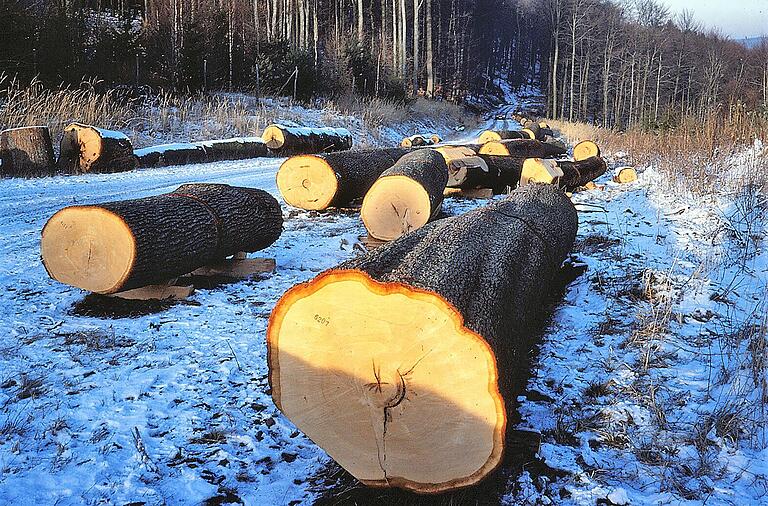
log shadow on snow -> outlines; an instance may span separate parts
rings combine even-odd
[[[322,506],[341,505],[460,505],[497,505],[509,489],[509,485],[524,471],[528,471],[534,479],[539,476],[547,476],[552,480],[565,476],[564,472],[551,468],[536,456],[539,440],[534,440],[531,433],[513,429],[521,420],[519,416],[517,396],[525,394],[532,367],[539,353],[539,346],[551,325],[553,314],[562,302],[569,285],[578,279],[588,268],[573,255],[564,263],[552,285],[552,291],[547,295],[540,317],[520,331],[520,335],[528,335],[528,353],[518,358],[516,366],[505,369],[512,373],[499,378],[507,384],[509,395],[505,396],[508,416],[504,455],[499,467],[478,484],[467,488],[436,495],[421,495],[395,488],[371,488],[362,484],[331,459],[323,469],[307,479],[313,490],[321,495],[313,504]],[[500,367],[499,374],[504,374]]]
[[[181,305],[192,306],[198,306],[202,304],[194,299],[194,292],[189,299],[182,300],[166,299],[133,300],[91,293],[75,303],[70,310],[71,315],[111,319],[136,318],[162,312]],[[229,285],[240,283],[257,283],[269,277],[265,275],[255,275],[245,279],[239,279],[222,276],[192,276],[184,278],[178,284],[193,285],[195,289],[214,290]]]

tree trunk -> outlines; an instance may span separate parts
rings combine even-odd
[[[420,149],[401,157],[391,168],[385,170],[366,194],[362,204],[361,217],[370,235],[381,240],[393,240],[408,232],[424,225],[439,212],[448,178],[448,168],[444,156],[432,149]]]
[[[261,138],[234,138],[230,139],[197,142],[193,143],[175,143],[144,148],[133,151],[140,168],[158,167],[212,162],[226,160],[236,160],[252,158],[266,157],[270,155],[268,148]]]
[[[380,487],[399,487],[422,493],[438,493],[476,484],[499,465],[504,450],[507,416],[526,381],[519,372],[537,338],[530,326],[542,315],[545,297],[574,242],[578,224],[576,210],[561,190],[550,186],[534,185],[520,189],[501,201],[454,218],[437,221],[291,289],[278,302],[272,314],[267,334],[269,377],[275,404],[294,424],[363,484]]]
[[[182,186],[172,193],[140,199],[85,206],[73,206],[62,209],[49,220],[42,231],[41,254],[45,268],[53,279],[93,292],[108,294],[162,282],[187,273],[240,251],[258,251],[277,241],[282,229],[282,215],[278,202],[265,191],[218,184],[191,184]]]
[[[516,130],[487,130],[482,133],[478,139],[478,143],[483,144],[493,141],[497,141],[515,139],[528,139],[530,138],[528,134],[522,131]]]
[[[524,158],[532,158],[534,157],[545,158],[555,157],[566,154],[566,150],[562,147],[551,144],[544,143],[540,141],[528,139],[513,139],[509,140],[495,141],[485,143],[479,150],[479,154],[484,154],[506,156],[512,156]]]
[[[521,180],[527,183],[534,182],[550,184],[556,184],[561,187],[571,190],[584,185],[602,175],[606,172],[607,166],[604,160],[598,156],[574,162],[564,160],[545,160],[538,158],[526,159],[523,163]]]
[[[525,158],[514,157],[510,156],[476,155],[484,164],[449,164],[449,179],[447,185],[449,187],[466,189],[489,188],[496,194],[504,193],[507,188],[516,188],[519,183],[523,165]]]
[[[126,135],[120,132],[103,129],[88,125],[73,123],[66,127],[60,145],[60,154],[57,164],[60,171],[68,174],[92,173],[107,173],[128,171],[137,168],[137,161],[133,153],[133,148],[131,142]]]
[[[426,96],[430,98],[434,97],[434,75],[433,64],[434,66],[432,23],[432,0],[426,0],[425,11],[425,18],[426,60],[427,85],[426,92]]]
[[[268,148],[279,153],[304,154],[349,150],[352,146],[352,134],[345,128],[322,128],[290,127],[274,124],[264,129],[262,137]]]
[[[6,177],[29,177],[50,176],[55,174],[55,159],[49,130],[48,126],[32,126],[5,130],[0,133],[0,175]]]
[[[416,147],[421,146],[428,146],[437,144],[441,142],[442,140],[438,134],[417,134],[404,138],[401,142],[401,147],[406,148]]]
[[[411,151],[403,148],[386,148],[380,149],[359,150],[325,154],[294,156],[283,162],[277,174],[277,186],[286,203],[295,207],[313,210],[321,210],[330,207],[340,207],[348,204],[355,199],[363,197],[384,171],[395,165],[398,159]]]

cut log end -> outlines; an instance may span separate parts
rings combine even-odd
[[[382,177],[376,181],[364,198],[361,210],[361,217],[370,235],[378,239],[388,241],[393,240],[410,231],[419,228],[428,222],[432,213],[429,195],[422,185],[407,176],[394,175]]]
[[[635,181],[638,179],[637,172],[634,168],[630,167],[621,167],[615,171],[615,174],[613,180],[618,183],[630,183]]]
[[[495,131],[491,130],[487,130],[482,133],[478,139],[478,143],[483,144],[494,141],[498,141],[502,139],[501,135]]]
[[[564,173],[555,160],[535,158],[530,158],[525,160],[523,165],[520,183],[522,185],[534,183],[557,184]]]
[[[528,135],[529,138],[535,140],[536,138],[536,133],[530,128],[525,128],[521,131]]]
[[[51,277],[63,283],[97,293],[107,294],[117,292],[131,273],[136,253],[136,244],[131,230],[119,216],[105,209],[98,207],[70,207],[60,211],[50,219],[42,231],[41,254],[45,268]]]
[[[600,150],[596,143],[590,140],[578,142],[574,148],[574,160],[579,161],[585,160],[589,158],[594,157],[600,156]]]
[[[268,148],[275,150],[282,148],[285,143],[285,136],[283,132],[279,127],[274,125],[271,125],[264,129],[262,134],[262,138],[266,144]]]
[[[370,486],[395,486],[421,493],[436,493],[475,484],[498,466],[503,450],[506,416],[503,398],[499,392],[496,359],[489,345],[478,335],[465,327],[460,313],[438,294],[398,283],[378,283],[361,271],[333,270],[284,294],[272,314],[267,335],[270,382],[275,403],[302,431],[359,480]]]
[[[319,210],[326,209],[332,201],[338,190],[338,182],[335,172],[328,162],[321,157],[310,155],[304,155],[288,158],[281,166],[277,174],[277,186],[286,203],[295,207],[311,210]]]
[[[509,156],[510,154],[509,149],[502,143],[498,141],[489,141],[485,142],[481,148],[479,149],[478,154],[492,155],[503,156]]]

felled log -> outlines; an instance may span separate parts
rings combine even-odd
[[[265,191],[218,184],[192,184],[181,186],[172,193],[146,198],[93,205],[67,207],[56,213],[42,229],[41,254],[44,266],[51,277],[61,282],[93,292],[108,294],[163,282],[241,251],[258,251],[277,241],[282,229],[282,217],[279,203]]]
[[[429,149],[415,150],[403,156],[390,168],[384,171],[371,187],[364,197],[361,210],[361,217],[370,235],[380,240],[393,240],[410,231],[422,226],[439,213],[448,177],[448,169],[444,158],[439,152]]]
[[[526,159],[516,157],[488,155],[476,155],[484,164],[467,164],[463,166],[449,165],[449,175],[447,187],[468,189],[481,188],[489,188],[496,194],[504,193],[508,187],[515,189],[519,185],[523,164]]]
[[[363,150],[345,151],[334,153],[294,156],[285,161],[277,172],[277,187],[287,204],[304,209],[321,210],[330,207],[341,207],[358,198],[363,197],[383,172],[393,166],[398,159],[410,151],[402,148],[384,148]]]
[[[154,146],[135,150],[134,154],[137,158],[139,167],[145,168],[198,163],[204,163],[227,160],[235,160],[264,157],[269,156],[269,150],[261,138],[251,137],[247,138],[236,138],[188,143],[176,143]]]
[[[52,143],[48,126],[33,126],[9,129],[0,132],[0,175],[7,177],[32,177],[49,176],[55,174],[55,161]]]
[[[60,153],[57,165],[61,172],[73,174],[88,173],[108,173],[132,170],[137,167],[137,161],[133,153],[132,143],[124,133],[78,123],[72,123],[64,129],[64,133],[60,145]]]
[[[515,139],[526,139],[530,138],[525,132],[516,130],[487,130],[482,133],[478,139],[478,144],[484,144],[488,142]]]
[[[599,148],[596,143],[590,140],[585,140],[587,141],[582,141],[575,145],[574,150],[574,158],[576,161],[585,160],[589,158],[596,157],[600,156],[601,153]]]
[[[569,190],[582,186],[602,175],[607,171],[607,165],[601,157],[592,157],[587,159],[573,162],[565,160],[550,160],[535,158],[525,160],[522,170],[521,182],[530,183],[537,183],[556,184]]]
[[[638,179],[637,172],[633,167],[620,167],[615,170],[613,180],[614,182],[623,183],[628,183],[636,181]]]
[[[537,123],[533,122],[528,122],[522,131],[527,134],[530,139],[544,140],[544,136],[541,132],[541,129]]]
[[[417,134],[404,138],[401,142],[401,147],[406,148],[434,145],[439,143],[442,141],[441,137],[437,134]]]
[[[530,139],[516,139],[512,140],[493,141],[485,144],[479,149],[478,154],[483,154],[505,156],[513,156],[523,158],[528,158],[537,157],[546,158],[560,156],[566,153],[565,149],[559,146],[553,145]]]
[[[320,128],[298,127],[290,127],[277,124],[273,124],[264,129],[262,137],[268,148],[281,153],[299,154],[322,153],[352,149],[352,135],[347,129],[326,127]]]
[[[291,289],[276,303],[267,332],[269,375],[274,403],[295,425],[363,484],[380,487],[399,487],[422,493],[436,493],[476,484],[498,466],[505,448],[507,415],[525,382],[518,376],[535,338],[529,327],[542,310],[543,299],[574,242],[578,221],[574,207],[562,191],[550,186],[533,185],[515,191],[508,198],[454,218],[436,221]]]

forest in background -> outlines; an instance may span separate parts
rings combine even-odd
[[[214,0],[0,0],[0,71],[25,83],[36,76],[51,87],[96,78],[105,86],[148,86],[176,91],[227,90],[294,96],[299,99],[353,95],[405,100],[418,94],[461,103],[495,90],[494,78],[506,79],[515,88],[533,83],[547,95],[548,117],[586,121],[621,129],[634,125],[656,128],[673,127],[684,118],[703,118],[715,111],[729,115],[765,115],[768,108],[768,46],[765,42],[750,49],[701,27],[690,12],[674,15],[656,0],[634,0],[618,3],[605,0]]]

